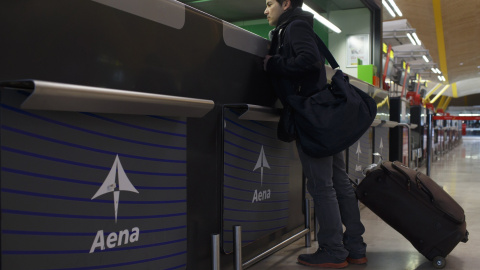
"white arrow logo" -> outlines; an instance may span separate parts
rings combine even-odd
[[[263,185],[263,168],[265,167],[270,169],[270,167],[267,161],[264,150],[263,145],[262,145],[258,160],[253,170],[254,171],[259,168],[261,169],[261,185]]]
[[[119,199],[120,191],[128,191],[132,192],[139,193],[130,181],[127,176],[121,164],[119,157],[117,155],[110,171],[103,183],[96,193],[91,199],[95,199],[97,197],[107,193],[113,192],[114,198],[115,218],[115,222],[117,222],[118,209],[119,203]]]
[[[360,141],[358,141],[358,144],[356,152],[357,156],[357,162],[356,169],[354,170],[359,171],[363,170],[362,169],[362,166],[357,164],[359,163],[359,156],[362,152],[361,150]]]

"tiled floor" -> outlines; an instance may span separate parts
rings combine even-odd
[[[432,162],[431,171],[431,177],[449,193],[465,209],[467,220],[467,228],[470,233],[469,242],[460,244],[447,256],[446,270],[475,270],[480,269],[480,211],[480,137],[464,137],[462,143]],[[350,265],[346,269],[397,270],[434,269],[431,263],[424,257],[402,236],[390,227],[365,207],[361,207],[361,216],[366,229],[364,236],[365,241],[368,245],[367,254],[369,261],[367,265]],[[302,239],[261,261],[248,269],[256,270],[273,269],[277,270],[288,269],[313,269],[312,267],[308,267],[297,264],[296,259],[299,254],[315,252],[317,248],[316,242],[312,242],[312,247],[304,248],[305,243]],[[426,168],[422,167],[420,171],[425,172]]]

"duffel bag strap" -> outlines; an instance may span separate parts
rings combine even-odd
[[[328,61],[330,65],[333,69],[335,69],[339,67],[339,65],[335,59],[332,54],[322,40],[317,36],[317,43],[319,51],[323,54]]]

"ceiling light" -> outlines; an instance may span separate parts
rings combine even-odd
[[[402,17],[403,14],[402,13],[398,7],[393,0],[389,0],[389,2],[395,11],[398,15],[400,17]]]
[[[333,31],[337,33],[341,33],[341,30],[336,26],[325,18],[319,14],[307,5],[303,3],[302,8],[303,10],[311,13],[315,16],[313,17],[322,24],[326,26]]]
[[[432,67],[431,69],[433,73],[437,73],[436,69]]]
[[[438,76],[438,78],[441,82],[442,80],[441,76]]]
[[[385,0],[382,0],[382,3],[385,8],[386,8],[389,13],[393,18],[397,16],[395,14],[394,12],[391,8],[386,2]]]
[[[414,33],[416,32],[412,33],[412,35],[415,40],[417,44],[417,45],[421,45],[421,41],[419,39],[416,33]]]
[[[429,59],[424,55],[422,56],[426,63],[427,62],[428,64],[429,60]]]
[[[407,33],[407,36],[413,45],[417,45],[415,42],[415,41],[412,37],[410,33]]]
[[[440,74],[442,73],[437,67],[436,70],[439,75]]]

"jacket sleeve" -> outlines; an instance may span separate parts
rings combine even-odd
[[[297,79],[300,79],[309,72],[319,68],[323,63],[316,41],[316,35],[310,25],[304,21],[299,20],[297,21],[293,21],[286,29],[284,44],[284,50],[294,51],[292,56],[288,51],[282,52],[283,55],[277,54],[273,56],[270,59],[267,64],[267,72],[271,74],[284,76]],[[287,41],[291,47],[287,49]]]

